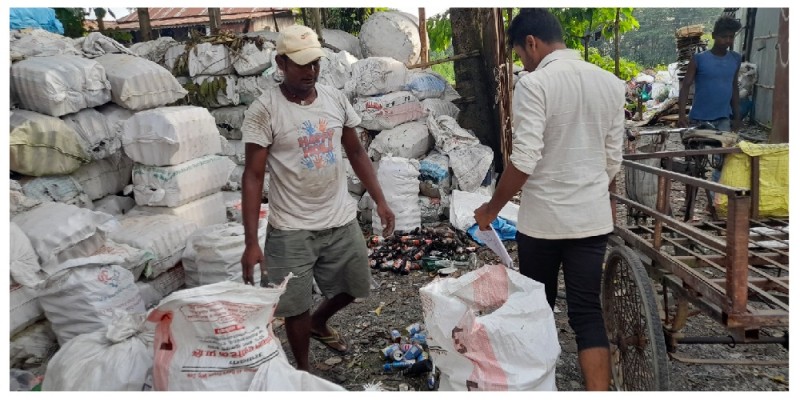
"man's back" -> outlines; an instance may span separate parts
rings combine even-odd
[[[558,50],[547,56],[535,71],[520,80],[514,93],[515,129],[521,129],[519,140],[522,146],[515,146],[514,152],[530,153],[531,149],[541,146],[540,159],[534,161],[535,167],[523,190],[519,230],[532,237],[554,239],[584,237],[607,233],[613,229],[608,199],[609,175],[613,176],[619,168],[608,171],[607,146],[615,147],[612,151],[621,154],[624,119],[624,83],[612,74],[584,61],[572,50]],[[536,137],[527,137],[526,130],[536,131],[535,120],[541,119],[535,112],[527,109],[526,104],[544,104],[544,130],[539,145]],[[523,156],[518,158],[522,164],[528,161]]]

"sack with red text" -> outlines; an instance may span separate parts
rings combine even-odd
[[[553,314],[545,297],[544,285],[502,265],[487,265],[457,278],[436,279],[419,290],[431,359],[441,373],[439,390],[511,391],[556,390],[555,369],[559,356],[560,348]]]
[[[280,296],[284,293],[290,274],[278,288],[263,288],[227,281],[176,292],[164,299],[148,316],[148,321],[155,323],[154,389],[160,391],[243,391],[248,390],[260,366],[276,358],[285,358],[279,341],[272,331],[272,318]]]

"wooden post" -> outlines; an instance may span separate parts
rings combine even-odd
[[[312,8],[311,11],[313,27],[317,33],[320,41],[321,43],[323,40],[322,34],[321,19],[321,15],[320,8]]]
[[[620,8],[616,8],[616,15],[614,29],[614,45],[615,51],[614,55],[615,67],[615,74],[619,79],[620,75],[620,53],[619,44],[620,38],[619,34],[620,16]]]
[[[789,8],[780,8],[778,35],[775,68],[775,75],[773,95],[772,124],[772,130],[769,137],[769,143],[789,143],[789,45],[788,41],[789,37]]]
[[[309,26],[308,18],[307,15],[306,8],[301,8],[301,18],[302,16],[303,25],[308,26]]]
[[[220,8],[208,8],[209,23],[210,29],[210,35],[218,35],[222,24],[221,19]]]
[[[277,20],[276,13],[277,12],[273,7],[272,11],[272,15],[275,32],[280,32]]]
[[[151,28],[148,8],[137,8],[137,14],[139,22],[141,38],[141,42],[151,41]]]
[[[426,26],[426,19],[425,8],[418,8],[419,18],[419,33],[421,45],[420,63],[427,63],[429,58],[428,43],[428,38]]]
[[[742,314],[746,312],[748,297],[748,259],[749,213],[750,199],[746,196],[737,195],[728,196],[728,214],[726,228],[726,294],[729,302],[728,307],[728,314],[733,315]]]

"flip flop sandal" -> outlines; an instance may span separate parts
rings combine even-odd
[[[327,336],[321,336],[313,332],[311,334],[311,338],[317,340],[328,348],[332,351],[341,355],[348,354],[350,350],[350,347],[346,339],[342,336],[332,327],[328,326],[327,329],[332,333]],[[345,349],[341,350],[334,346],[337,344],[344,345]]]

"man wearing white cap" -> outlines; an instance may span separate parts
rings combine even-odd
[[[246,247],[241,260],[244,282],[252,285],[254,265],[262,264],[262,282],[280,283],[290,272],[294,274],[279,302],[274,315],[284,317],[288,340],[299,370],[309,370],[309,338],[317,339],[335,352],[346,353],[350,350],[346,339],[327,323],[330,317],[359,297],[369,295],[370,277],[365,240],[356,219],[356,201],[348,194],[342,149],[354,171],[374,200],[387,237],[394,229],[394,215],[387,204],[370,161],[354,130],[361,120],[342,92],[317,82],[321,57],[325,56],[315,32],[305,26],[295,25],[283,30],[278,38],[276,63],[284,74],[284,80],[279,86],[267,89],[246,111],[242,129],[246,162],[242,180],[242,208]],[[265,166],[270,170],[269,211],[266,243],[263,252],[257,238],[257,228]],[[312,278],[316,281],[325,298],[312,314]]]

